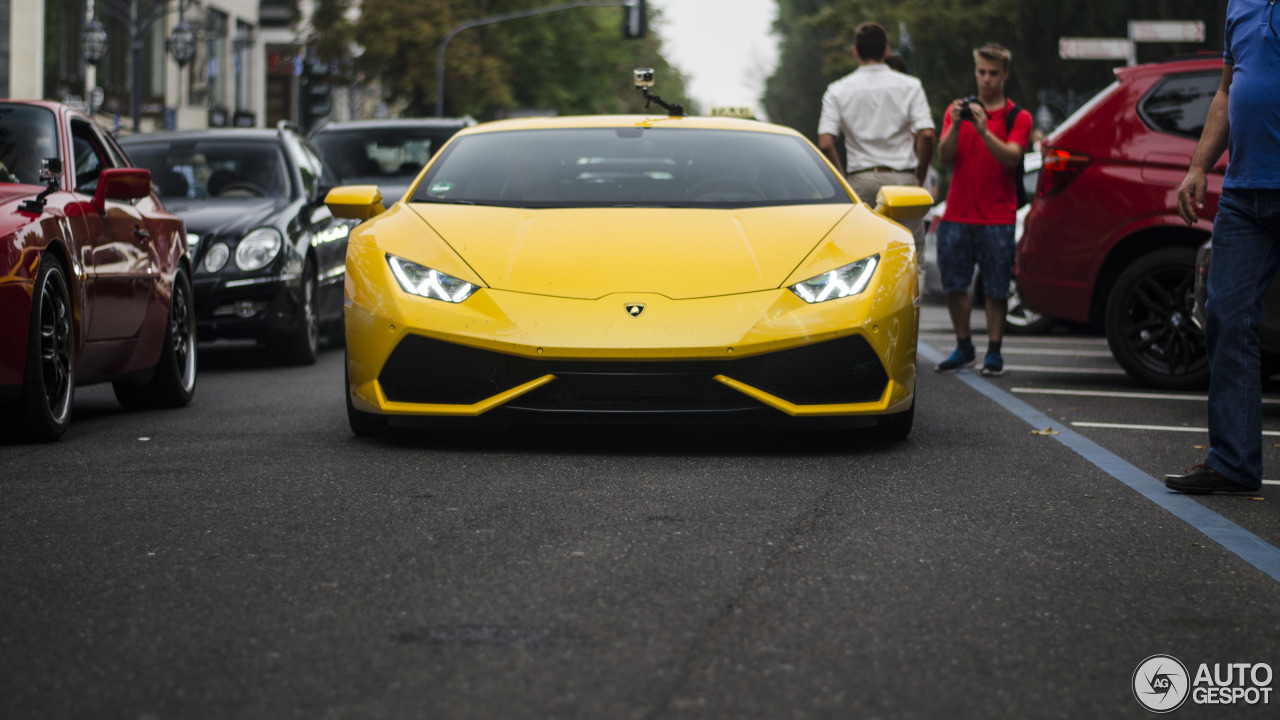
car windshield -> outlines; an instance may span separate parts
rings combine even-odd
[[[175,139],[128,143],[126,149],[134,164],[151,170],[153,184],[161,198],[176,199],[290,197],[290,188],[287,167],[278,145],[270,141],[255,142],[240,140],[179,138]]]
[[[0,103],[0,183],[42,184],[40,174],[43,160],[60,157],[56,141],[56,122],[54,114],[46,108],[18,104]]]
[[[396,125],[382,128],[340,129],[318,131],[311,139],[345,182],[368,181],[375,184],[381,179],[396,179],[406,183],[414,178],[430,158],[460,128],[452,127],[423,127]]]
[[[690,207],[744,207],[853,202],[815,150],[798,137],[768,132],[697,129],[625,127],[498,131],[458,137],[435,163],[414,192],[412,203],[460,203],[516,207],[603,207],[636,206]]]

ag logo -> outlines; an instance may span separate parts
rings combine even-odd
[[[628,303],[623,306],[628,314],[633,317],[637,317],[643,313],[645,308],[645,303]]]
[[[1132,680],[1132,688],[1135,697],[1141,705],[1152,712],[1163,713],[1173,711],[1182,705],[1187,698],[1189,687],[1189,675],[1184,665],[1174,657],[1167,655],[1153,655],[1142,662],[1135,671]]]

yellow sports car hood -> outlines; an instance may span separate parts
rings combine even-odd
[[[574,299],[595,299],[617,292],[656,293],[672,299],[689,299],[760,291],[779,287],[853,207],[849,204],[829,204],[739,209],[615,208],[532,209],[423,204],[411,206],[490,288]]]

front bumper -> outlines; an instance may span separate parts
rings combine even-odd
[[[194,290],[197,321],[197,335],[202,341],[221,339],[252,339],[266,341],[292,334],[296,329],[301,317],[301,293],[300,276],[294,272],[255,278],[227,278],[205,275],[195,277]]]
[[[752,423],[785,420],[848,418],[872,423],[877,416],[902,412],[912,407],[918,320],[915,262],[883,262],[878,280],[860,296],[810,306],[785,289],[690,300],[673,300],[656,294],[621,293],[594,300],[574,300],[482,289],[461,305],[408,297],[386,276],[379,287],[352,274],[349,255],[346,315],[349,390],[354,410],[389,416],[394,424],[415,424],[413,420],[466,419],[572,421],[587,418],[602,420],[737,419]],[[644,314],[631,318],[623,306],[643,302]]]

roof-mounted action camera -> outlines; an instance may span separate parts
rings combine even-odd
[[[683,106],[678,104],[669,104],[663,101],[659,96],[651,94],[648,89],[655,85],[655,74],[653,68],[638,68],[634,70],[635,85],[643,94],[646,100],[645,108],[648,109],[651,103],[656,103],[668,111],[672,117],[682,117],[684,113]]]

